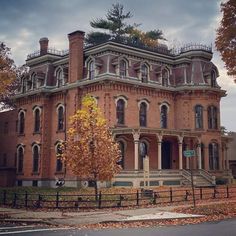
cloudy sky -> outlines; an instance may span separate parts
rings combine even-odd
[[[6,43],[12,50],[12,54],[13,58],[18,65],[22,65],[28,54],[38,49],[39,45],[38,42],[41,37],[48,37],[50,46],[59,49],[64,49],[68,48],[67,34],[78,29],[87,32],[91,30],[89,22],[93,19],[104,16],[107,11],[115,1],[109,0],[8,0],[0,0],[0,40]],[[212,44],[214,52],[213,62],[219,67],[220,75],[218,82],[223,89],[227,90],[228,97],[222,99],[221,106],[221,123],[230,131],[236,131],[236,123],[233,118],[236,114],[235,104],[236,100],[236,84],[233,83],[233,79],[228,77],[224,68],[224,65],[214,47],[215,33],[221,19],[220,4],[220,0],[120,0],[119,3],[122,3],[127,11],[131,11],[133,16],[130,22],[143,23],[139,28],[145,31],[153,29],[161,29],[168,40],[167,43],[171,46],[175,45],[179,46],[190,42],[197,43]]]

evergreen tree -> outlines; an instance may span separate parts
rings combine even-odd
[[[127,23],[126,20],[131,19],[132,15],[130,11],[126,13],[122,4],[117,3],[113,4],[111,9],[109,9],[106,15],[106,19],[100,18],[91,21],[90,24],[93,28],[104,30],[106,32],[92,32],[87,35],[85,40],[88,45],[95,45],[113,39],[118,40],[122,42],[130,42],[130,43],[142,45],[154,47],[158,45],[158,40],[161,39],[165,40],[163,34],[161,30],[153,30],[146,32],[136,29],[141,25],[136,23],[132,25]]]

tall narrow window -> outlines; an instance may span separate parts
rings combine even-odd
[[[217,108],[214,106],[209,106],[208,109],[208,128],[211,129],[217,129],[218,127],[217,111]]]
[[[35,133],[39,133],[40,131],[40,111],[37,107],[34,112],[34,131]]]
[[[209,146],[209,166],[210,170],[218,170],[219,168],[219,155],[218,144],[216,143],[210,143]]]
[[[56,147],[56,159],[57,157],[56,162],[56,172],[61,172],[63,168],[63,164],[62,161],[58,155],[62,154],[61,144],[59,142]]]
[[[169,77],[169,73],[167,69],[164,69],[162,72],[162,86],[168,87],[169,83],[168,81]]]
[[[89,63],[88,72],[88,76],[90,80],[91,78],[91,80],[95,78],[95,65],[94,61],[90,61]]]
[[[119,99],[117,102],[116,112],[117,120],[117,124],[124,124],[125,122],[125,101],[123,99]]]
[[[196,105],[195,108],[195,128],[198,129],[202,129],[203,127],[203,107],[200,105]]]
[[[59,106],[58,109],[58,128],[57,126],[58,131],[63,131],[64,129],[64,107],[63,106]]]
[[[141,80],[143,83],[147,83],[148,81],[148,69],[147,65],[143,64],[141,67]]]
[[[145,127],[147,126],[147,104],[144,102],[143,101],[140,105],[139,116],[139,120],[140,126]]]
[[[19,134],[24,134],[25,126],[25,115],[23,111],[22,110],[19,114],[19,119],[18,126],[19,124],[18,130]]]
[[[126,77],[126,75],[127,65],[125,60],[121,60],[119,64],[119,73],[121,78]]]
[[[22,93],[25,93],[27,89],[27,83],[25,78],[23,79],[22,80]]]
[[[216,73],[213,69],[211,72],[211,87],[216,87]]]
[[[56,74],[57,86],[58,87],[62,87],[60,86],[64,85],[64,78],[63,71],[61,67],[59,67],[56,71],[55,76]]]
[[[34,73],[31,75],[32,87],[33,90],[37,88],[37,78],[36,73]]]
[[[167,115],[168,109],[166,105],[162,105],[161,107],[160,120],[160,124],[161,128],[167,128],[167,117],[168,119]]]
[[[123,170],[124,168],[124,164],[125,150],[125,145],[123,141],[120,141],[118,142],[121,153],[121,158],[118,162],[117,164],[119,164],[122,168]]]
[[[23,171],[23,165],[24,155],[24,151],[23,147],[19,147],[17,151],[17,171],[18,173],[22,173]]]
[[[140,161],[139,168],[142,169],[143,169],[143,160],[146,156],[148,153],[148,147],[146,142],[142,141],[141,141],[139,145],[139,155],[140,159],[139,157]]]
[[[38,145],[34,145],[33,148],[33,171],[34,173],[38,173],[39,169],[39,147]]]

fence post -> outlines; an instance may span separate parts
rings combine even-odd
[[[59,192],[57,192],[56,195],[56,208],[59,208]]]
[[[42,200],[40,193],[38,196],[38,201],[37,208],[40,208],[41,206],[41,198]]]
[[[170,202],[174,201],[173,200],[173,192],[171,186],[170,188]]]
[[[6,197],[7,193],[5,189],[3,192],[3,205],[6,205]]]
[[[139,206],[139,191],[137,189],[136,198],[136,205]]]
[[[99,193],[99,200],[98,198],[99,202],[98,201],[99,204],[98,206],[100,210],[101,207],[102,199],[102,194],[100,190]]]
[[[214,187],[213,199],[214,198],[216,198],[216,187]]]
[[[229,188],[227,184],[226,188],[227,194],[227,198],[229,198]]]
[[[26,190],[25,195],[25,208],[29,207],[28,206],[28,194]]]
[[[13,203],[13,207],[16,207],[17,199],[17,193],[14,193]]]
[[[200,187],[200,199],[202,200],[203,197],[202,192],[202,187]]]

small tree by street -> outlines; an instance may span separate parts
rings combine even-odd
[[[215,43],[216,45],[217,50],[221,53],[222,59],[225,63],[227,71],[230,76],[236,77],[236,1],[234,0],[229,0],[226,2],[221,4],[221,12],[223,12],[223,17],[221,21],[220,25],[217,31],[217,35]]]
[[[119,146],[113,139],[112,135],[107,126],[106,121],[102,116],[94,98],[88,95],[82,99],[82,106],[70,119],[70,123],[67,141],[62,146],[62,158],[65,163],[66,161],[67,168],[71,169],[74,174],[78,176],[82,180],[88,180],[93,181],[95,189],[95,195],[97,200],[98,192],[98,188],[97,181],[108,181],[120,170],[120,166],[117,164],[121,157]]]

